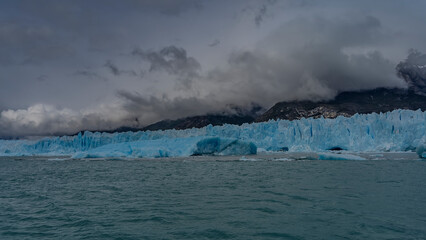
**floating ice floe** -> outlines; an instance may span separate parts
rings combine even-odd
[[[318,159],[321,160],[366,160],[366,159],[360,156],[355,155],[351,154],[344,154],[326,153],[318,153]]]

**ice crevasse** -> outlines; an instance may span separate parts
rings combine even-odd
[[[155,131],[116,133],[87,132],[73,136],[53,137],[44,138],[36,141],[24,140],[0,140],[0,156],[62,155],[70,155],[76,158],[105,157],[172,157],[198,155],[238,155],[255,154],[258,150],[267,151],[290,151],[297,152],[324,151],[332,149],[339,149],[360,152],[383,151],[416,151],[420,157],[425,157],[426,135],[426,111],[396,110],[391,112],[376,114],[357,114],[348,118],[339,116],[335,119],[304,119],[291,121],[285,120],[273,120],[266,122],[238,125],[209,126],[197,129]]]

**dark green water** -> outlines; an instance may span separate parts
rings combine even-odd
[[[21,160],[0,158],[0,239],[426,239],[426,161],[411,160],[387,161],[218,161],[220,157],[202,160],[111,160],[107,161],[83,160],[52,161],[26,158]]]

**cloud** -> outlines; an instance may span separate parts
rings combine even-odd
[[[127,102],[123,97],[123,101],[118,101],[112,104],[102,104],[95,107],[82,109],[77,111],[67,108],[59,108],[49,104],[35,104],[25,109],[11,110],[13,109],[4,110],[0,112],[0,137],[5,138],[18,138],[28,136],[42,136],[57,135],[74,134],[82,130],[111,130],[123,126],[140,127],[152,122],[146,122],[151,120],[149,113],[146,116],[142,111],[147,108],[142,107],[137,111],[133,111],[139,109],[131,107],[130,98]],[[157,101],[150,99],[146,104]]]
[[[160,97],[150,96],[144,96],[137,92],[133,92],[122,90],[117,91],[117,96],[123,100],[122,106],[128,113],[128,119],[138,119],[138,122],[144,125],[156,122],[157,121],[167,119],[176,119],[190,116],[194,116],[206,114],[236,114],[240,115],[249,114],[262,110],[262,108],[255,103],[251,102],[245,106],[241,106],[215,99],[211,95],[204,98],[194,97],[178,97],[172,99],[165,95]]]
[[[214,47],[219,45],[220,44],[220,40],[216,39],[211,43],[207,45],[210,47]]]
[[[13,110],[5,110],[0,113],[0,136],[7,137],[35,136],[39,135],[41,136],[59,134],[68,134],[75,133],[83,129],[108,129],[119,126],[124,119],[117,119],[103,107],[94,112],[88,111],[84,112],[71,110],[66,108],[59,109],[51,105],[40,104],[36,104],[25,109]],[[120,112],[114,111],[117,115]]]
[[[82,53],[80,51],[113,51],[122,47],[123,41],[127,40],[122,34],[122,28],[128,24],[121,22],[124,12],[129,16],[136,16],[142,14],[152,14],[154,19],[164,17],[176,17],[190,10],[200,10],[203,6],[203,0],[182,0],[178,1],[172,0],[127,0],[123,1],[107,0],[99,0],[87,1],[83,0],[67,1],[46,0],[32,1],[6,1],[1,7],[3,16],[0,20],[0,64],[38,64],[66,59]]]
[[[171,75],[177,76],[177,80],[187,88],[191,88],[192,83],[194,78],[199,77],[199,72],[201,69],[201,65],[196,59],[192,57],[188,57],[185,49],[177,47],[172,45],[172,46],[165,47],[158,51],[149,50],[147,51],[138,48],[133,50],[132,55],[139,57],[143,60],[149,63],[149,72],[163,71]]]
[[[59,1],[51,0],[29,1],[1,1],[0,38],[0,109],[2,113],[0,131],[2,135],[48,134],[53,131],[72,132],[76,129],[103,128],[126,125],[148,124],[158,120],[229,110],[230,104],[249,108],[253,101],[267,108],[279,101],[332,99],[338,92],[383,87],[422,87],[423,83],[416,78],[420,68],[399,73],[407,82],[395,76],[395,67],[405,56],[407,50],[412,47],[424,52],[425,32],[420,30],[424,24],[424,1],[414,0],[409,4],[390,0],[366,1],[345,1],[333,0],[321,2],[308,0],[263,1],[127,0]],[[406,62],[419,61],[413,54],[400,64],[400,71]],[[46,119],[39,116],[39,111],[46,113]],[[33,119],[34,124],[27,123],[25,119]],[[44,103],[42,107],[35,103]],[[61,114],[70,118],[61,118]]]
[[[48,80],[50,78],[46,75],[41,75],[37,77],[37,79],[36,77],[37,81],[42,82],[44,82]]]
[[[131,92],[123,90],[116,91],[118,97],[123,100],[123,107],[129,114],[130,118],[137,118],[140,123],[145,124],[153,123],[154,122],[165,119],[175,119],[190,116],[201,115],[201,114],[222,112],[227,113],[233,113],[233,111],[230,107],[225,105],[221,102],[206,98],[190,97],[184,97],[170,98],[166,95],[158,97],[152,96],[144,96],[137,92]]]
[[[260,3],[262,4],[258,7],[247,6],[249,7],[242,11],[244,11],[248,9],[255,8],[253,9],[254,13],[254,22],[257,27],[261,27],[260,26],[264,20],[264,18],[268,15],[269,11],[268,9],[273,6],[277,3],[277,0],[266,0]],[[288,1],[283,1],[282,3],[287,4],[291,3]]]
[[[0,22],[0,63],[8,65],[11,64],[38,64],[47,61],[53,61],[59,58],[69,57],[74,54],[74,49],[56,34],[55,31],[47,26],[19,24],[14,22]]]
[[[127,1],[137,9],[146,11],[149,10],[154,10],[166,15],[177,16],[186,11],[193,9],[199,10],[203,8],[203,0],[182,0],[178,1],[174,0],[146,0],[142,1],[135,0],[131,1]]]
[[[75,71],[73,75],[76,76],[82,76],[89,79],[94,80],[100,80],[105,82],[108,81],[108,78],[107,78],[92,70],[88,69],[83,69],[85,70],[81,70]]]
[[[231,106],[251,107],[255,102],[266,108],[279,101],[294,100],[315,100],[332,99],[338,92],[368,89],[379,87],[405,87],[406,83],[395,75],[395,63],[388,60],[374,47],[385,43],[388,36],[384,33],[380,21],[376,18],[365,16],[353,19],[302,18],[291,21],[284,24],[268,36],[253,50],[234,51],[229,57],[225,66],[202,73],[200,63],[194,58],[188,56],[185,49],[174,46],[165,47],[157,51],[136,49],[131,54],[147,62],[150,73],[163,72],[175,77],[180,81],[188,78],[191,82],[187,87],[198,90],[195,94],[173,97],[167,92],[160,94],[149,94],[126,90],[120,90],[116,92],[119,102],[107,108],[98,107],[94,110],[74,111],[38,105],[32,106],[27,109],[2,111],[1,119],[2,135],[24,135],[60,132],[70,133],[83,129],[109,129],[120,126],[141,126],[165,119],[171,119],[215,112],[232,112]],[[110,61],[106,65],[112,74],[121,74],[122,70]],[[90,70],[80,73],[92,77]],[[410,56],[408,61],[417,61],[416,57]],[[364,51],[353,51],[360,48],[368,50]]]
[[[419,94],[426,95],[426,54],[424,54],[419,51],[412,49],[409,53],[408,58],[398,64],[396,69],[399,76],[404,79],[407,83],[410,89],[414,91]]]
[[[73,134],[82,130],[111,130],[122,126],[141,127],[163,119],[172,119],[209,113],[236,113],[236,108],[231,106],[223,106],[212,101],[192,97],[171,99],[166,96],[158,97],[151,96],[145,97],[139,93],[122,90],[116,92],[120,100],[112,104],[103,104],[90,108],[83,109],[78,111],[67,108],[58,108],[52,105],[46,104],[35,104],[25,109],[20,109],[14,110],[10,109],[0,112],[0,137],[5,138],[14,138],[28,136],[40,136]]]
[[[379,45],[385,43],[387,36],[383,33],[380,21],[375,17],[366,16],[355,19],[300,18],[284,24],[258,44],[257,49],[244,51],[235,51],[230,57],[226,68],[217,69],[209,73],[205,80],[219,87],[209,87],[220,99],[239,104],[243,104],[253,101],[261,104],[266,107],[278,101],[295,100],[316,100],[331,99],[338,93],[344,91],[353,91],[383,87],[404,87],[405,83],[395,76],[395,64],[383,56],[380,51],[373,49]],[[357,48],[366,49],[366,51],[350,51]]]
[[[116,65],[111,62],[109,59],[104,65],[105,67],[109,69],[112,74],[117,76],[120,75],[121,72]]]
[[[266,13],[267,9],[266,5],[262,5],[255,17],[254,20],[256,25],[259,26],[260,26],[260,25],[263,20],[264,16]]]
[[[104,65],[112,74],[116,76],[125,75],[131,76],[135,77],[139,75],[133,70],[126,70],[118,69],[120,68],[111,61],[112,60],[107,60],[105,64]],[[143,73],[141,76],[142,77]]]
[[[73,25],[72,21],[77,22],[84,21],[91,9],[97,8],[104,11],[103,7],[110,7],[115,11],[119,11],[123,10],[147,13],[159,13],[170,16],[178,16],[182,13],[191,10],[201,10],[203,7],[203,0],[181,0],[177,1],[173,0],[127,0],[118,2],[114,0],[92,0],[88,2],[84,0],[64,1],[50,0],[40,0],[36,2],[32,1],[20,1],[18,5],[20,9],[32,14],[51,20],[60,20],[59,24]],[[82,16],[85,18],[79,20],[77,16]]]

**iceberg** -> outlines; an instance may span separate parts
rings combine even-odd
[[[329,150],[338,149],[355,152],[421,151],[418,156],[424,156],[424,147],[426,143],[426,111],[396,110],[388,113],[358,114],[348,118],[341,116],[334,119],[312,118],[291,121],[285,120],[271,120],[267,122],[238,125],[209,126],[197,129],[155,131],[115,133],[87,132],[73,136],[51,137],[35,140],[0,140],[0,156],[32,156],[36,155],[65,156],[72,156],[76,158],[105,157],[128,157],[133,158],[154,157],[176,157],[196,155],[245,155],[256,154],[257,149],[267,152],[287,151],[292,152],[324,152]]]
[[[416,152],[420,158],[422,158],[426,159],[426,143],[425,145],[421,145],[417,147]]]

